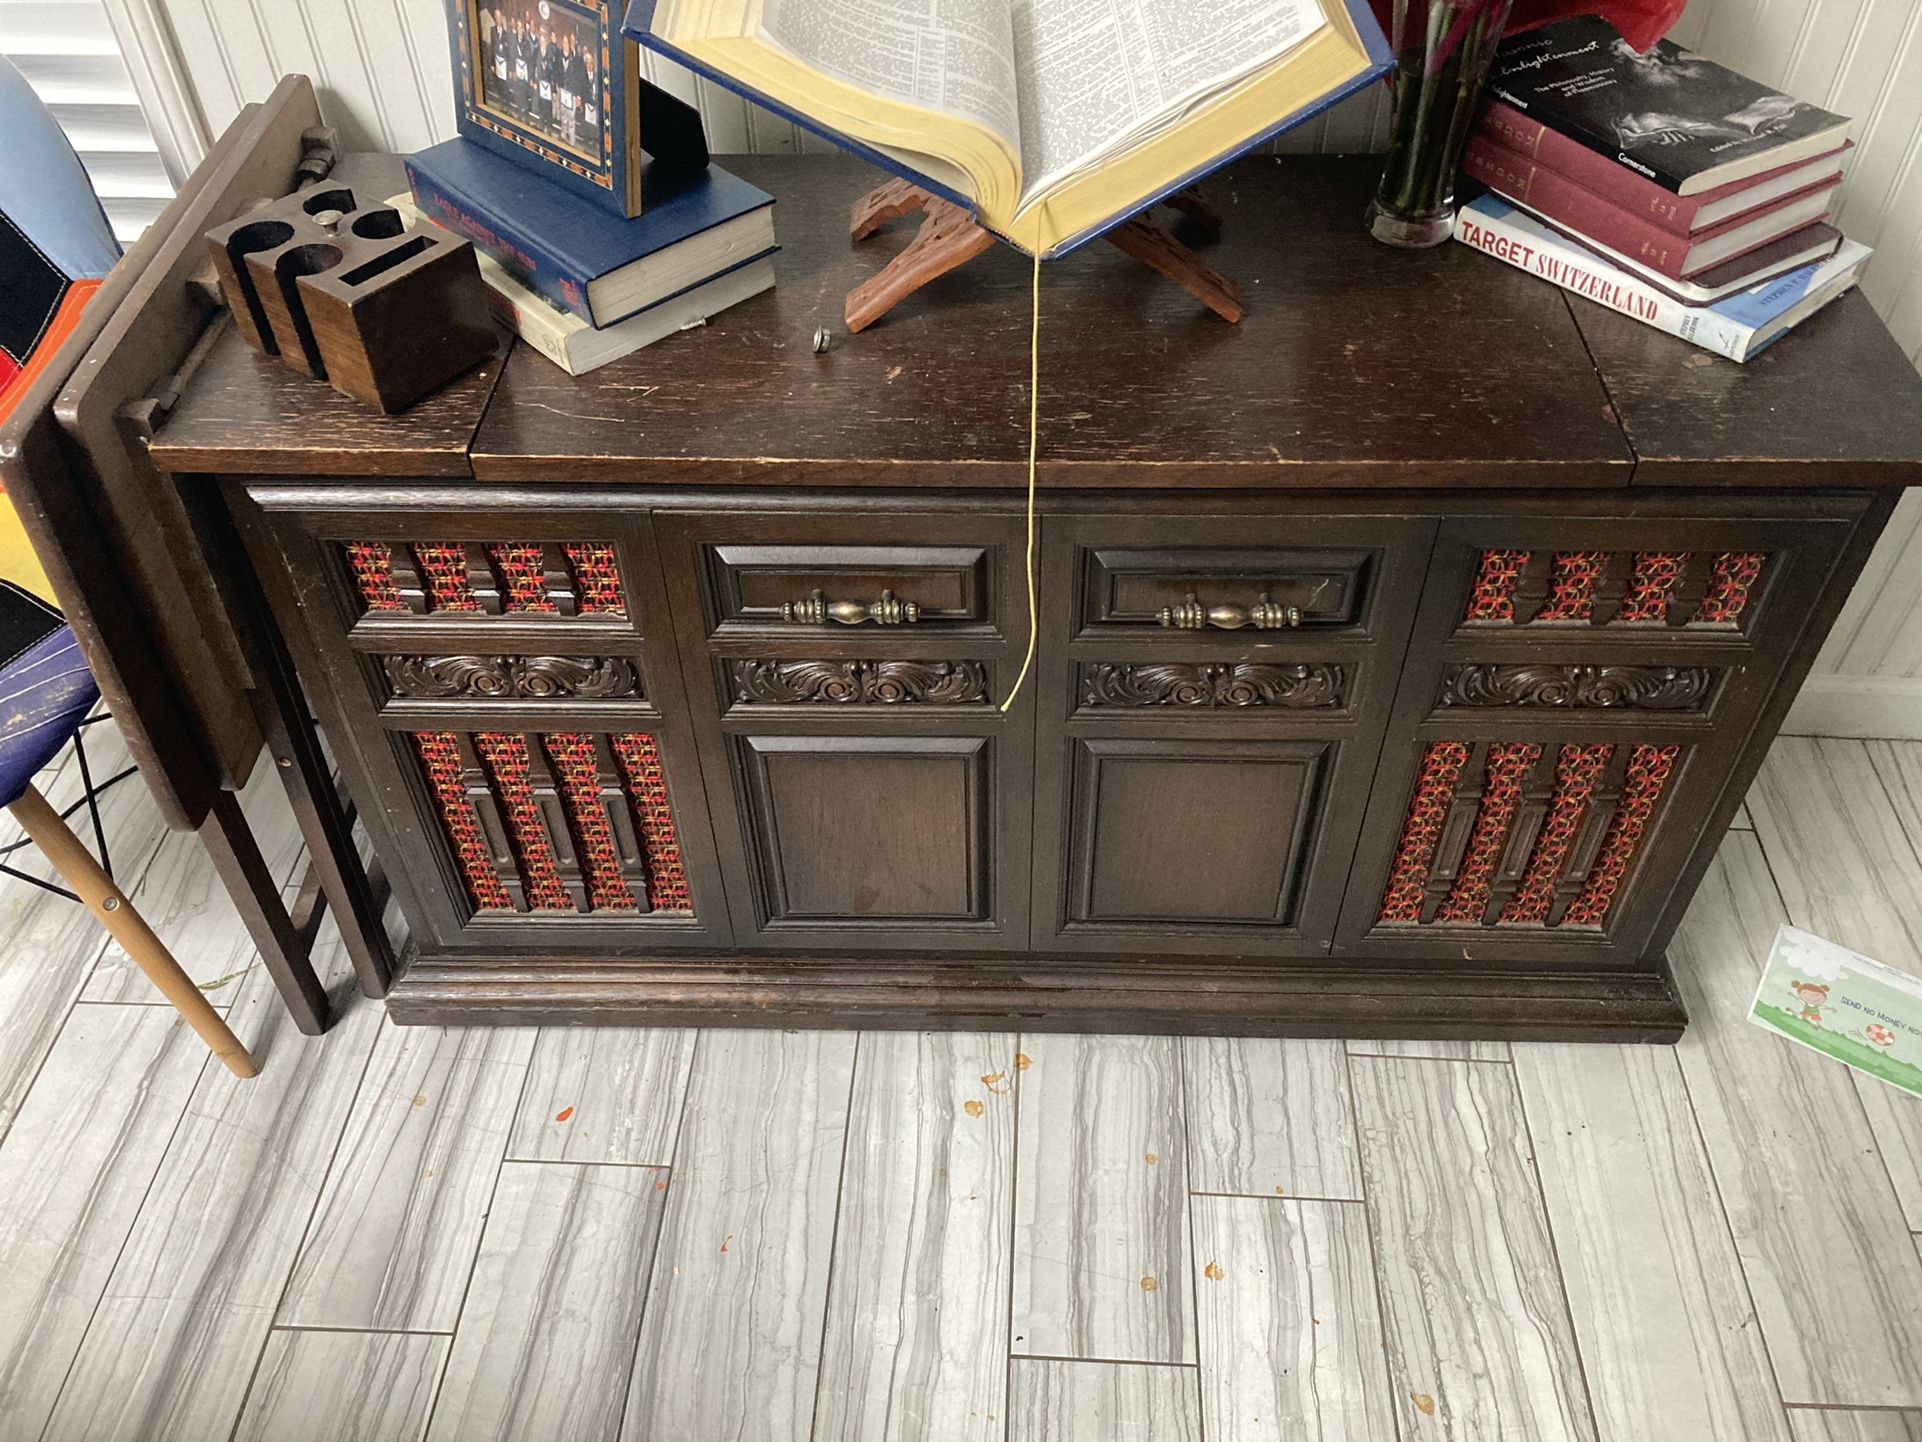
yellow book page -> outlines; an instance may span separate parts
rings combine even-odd
[[[1330,25],[1199,112],[1089,171],[1062,182],[1018,214],[981,208],[982,222],[1023,247],[1045,255],[1161,193],[1208,162],[1227,153],[1366,71],[1370,63],[1344,5],[1337,3],[1324,6]]]
[[[940,110],[884,97],[816,71],[760,36],[761,0],[663,0],[655,12],[652,31],[698,60],[814,120],[872,146],[968,196],[982,212],[1011,210],[1020,191],[1019,160],[1006,141],[991,129]]]

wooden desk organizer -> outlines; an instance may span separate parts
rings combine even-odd
[[[435,231],[408,231],[399,213],[381,203],[362,206],[352,189],[324,184],[278,200],[206,233],[217,274],[238,331],[256,348],[392,415],[493,354],[498,344],[470,243]]]

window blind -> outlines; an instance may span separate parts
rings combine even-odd
[[[174,192],[101,0],[0,0],[0,49],[46,103],[77,150],[122,244],[130,243],[158,215]]]

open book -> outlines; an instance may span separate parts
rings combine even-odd
[[[1086,239],[1386,70],[1386,49],[1365,3],[1346,0],[633,0],[625,33],[966,204],[983,225],[1028,250],[1052,255]]]

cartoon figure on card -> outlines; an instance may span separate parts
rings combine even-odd
[[[1800,1006],[1798,1018],[1817,1028],[1822,1026],[1822,1007],[1826,1004],[1830,989],[1828,985],[1798,980],[1793,980],[1789,983],[1791,990],[1795,993]]]

